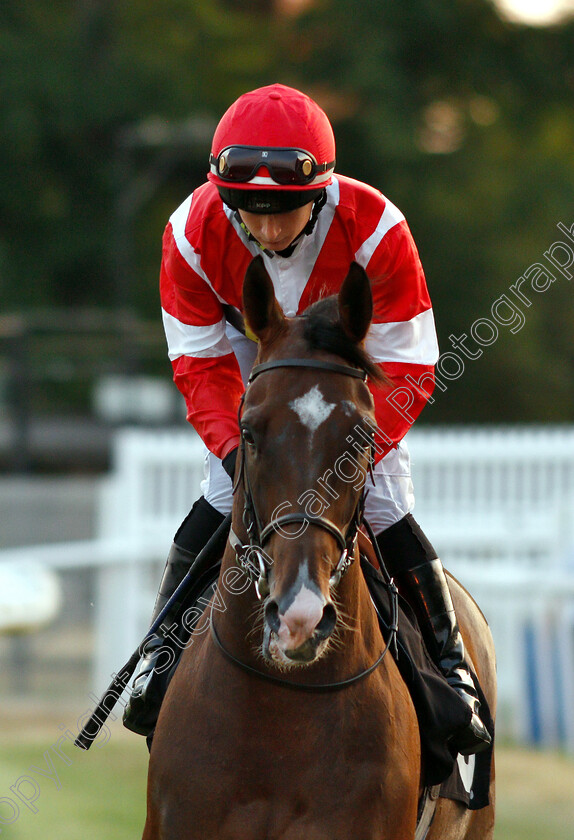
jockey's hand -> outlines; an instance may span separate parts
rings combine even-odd
[[[238,450],[239,447],[236,447],[228,453],[222,460],[222,465],[225,470],[233,482],[235,474],[235,470]]]

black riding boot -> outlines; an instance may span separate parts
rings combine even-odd
[[[163,693],[158,685],[154,685],[153,674],[160,650],[166,638],[162,633],[162,627],[169,628],[177,616],[181,604],[175,603],[166,616],[160,628],[145,645],[143,655],[132,683],[131,695],[123,713],[123,723],[125,727],[138,734],[146,736],[152,732],[155,726],[163,698]],[[150,627],[169,600],[195,560],[196,554],[181,548],[174,543],[170,550],[154,607]]]
[[[202,496],[195,503],[175,535],[173,544],[168,557],[156,600],[151,623],[153,623],[191,567],[197,555],[215,532],[225,517]],[[154,730],[166,687],[166,678],[160,679],[154,668],[166,639],[160,629],[145,645],[143,656],[132,684],[132,693],[123,715],[124,726],[138,734],[149,736]],[[166,632],[178,617],[181,604],[176,602],[168,612],[161,626]]]
[[[378,536],[377,541],[388,569],[395,579],[399,589],[415,612],[428,650],[448,682],[471,709],[472,716],[468,727],[453,737],[452,745],[461,755],[468,755],[486,750],[491,742],[491,737],[478,714],[480,705],[475,686],[466,661],[464,644],[458,625],[445,571],[432,546],[412,516],[409,514]]]

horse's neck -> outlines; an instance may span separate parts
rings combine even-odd
[[[338,590],[334,593],[337,606],[345,620],[342,632],[346,636],[341,640],[344,644],[356,648],[359,653],[364,652],[372,654],[379,650],[381,643],[381,635],[378,621],[358,559],[356,558],[339,585]]]

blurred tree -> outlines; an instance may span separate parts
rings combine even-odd
[[[488,318],[498,327],[498,338],[473,361],[460,354],[465,370],[423,415],[423,421],[574,420],[574,356],[565,323],[572,308],[572,287],[561,275],[544,294],[530,290],[530,308],[508,290],[534,262],[544,262],[543,253],[558,236],[557,221],[574,224],[574,99],[574,24],[539,30],[502,21],[491,4],[482,0],[407,0],[398,4],[367,0],[324,0],[316,2],[297,18],[286,54],[307,88],[332,99],[332,113],[337,114],[338,170],[376,185],[404,210],[419,246],[434,303],[442,351],[454,352],[449,336],[468,333],[477,319]],[[504,292],[523,310],[524,325],[514,332],[495,321],[490,309]]]
[[[154,0],[4,0],[0,9],[0,293],[3,311],[38,306],[91,305],[134,308],[142,316],[156,318],[160,237],[169,212],[205,177],[209,138],[216,120],[232,100],[246,89],[275,81],[300,86],[318,99],[333,119],[338,138],[338,170],[376,185],[405,212],[418,243],[434,301],[442,351],[454,351],[449,335],[469,334],[477,319],[492,318],[491,308],[558,237],[557,222],[574,223],[574,106],[574,24],[539,30],[502,22],[489,0],[404,0],[399,4],[374,0]],[[524,324],[517,332],[498,324],[499,336],[476,360],[464,359],[465,371],[423,416],[423,421],[574,420],[574,359],[569,334],[572,288],[560,276],[545,293],[531,292],[531,306],[523,306]]]
[[[171,170],[178,166],[193,187],[206,174],[207,136],[201,136],[200,156],[193,128],[181,129],[181,121],[213,114],[224,108],[232,96],[257,83],[270,62],[271,46],[265,35],[267,25],[259,10],[248,14],[208,0],[158,0],[152,4],[138,0],[31,0],[27,4],[5,0],[0,9],[0,59],[3,69],[0,79],[0,176],[3,188],[0,194],[0,290],[4,308],[56,304],[136,305],[145,311],[155,293],[156,264],[152,294],[149,286],[136,295],[115,277],[130,268],[117,252],[121,247],[115,227],[135,222]],[[154,235],[154,263],[157,259],[159,228]],[[130,270],[144,270],[138,258]],[[191,186],[183,184],[182,198]]]

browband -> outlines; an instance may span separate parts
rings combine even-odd
[[[366,371],[349,366],[330,362],[313,359],[280,359],[256,365],[252,370],[248,382],[252,382],[258,375],[266,371],[277,368],[290,367],[305,367],[325,370],[354,377],[366,381],[368,376]]]

